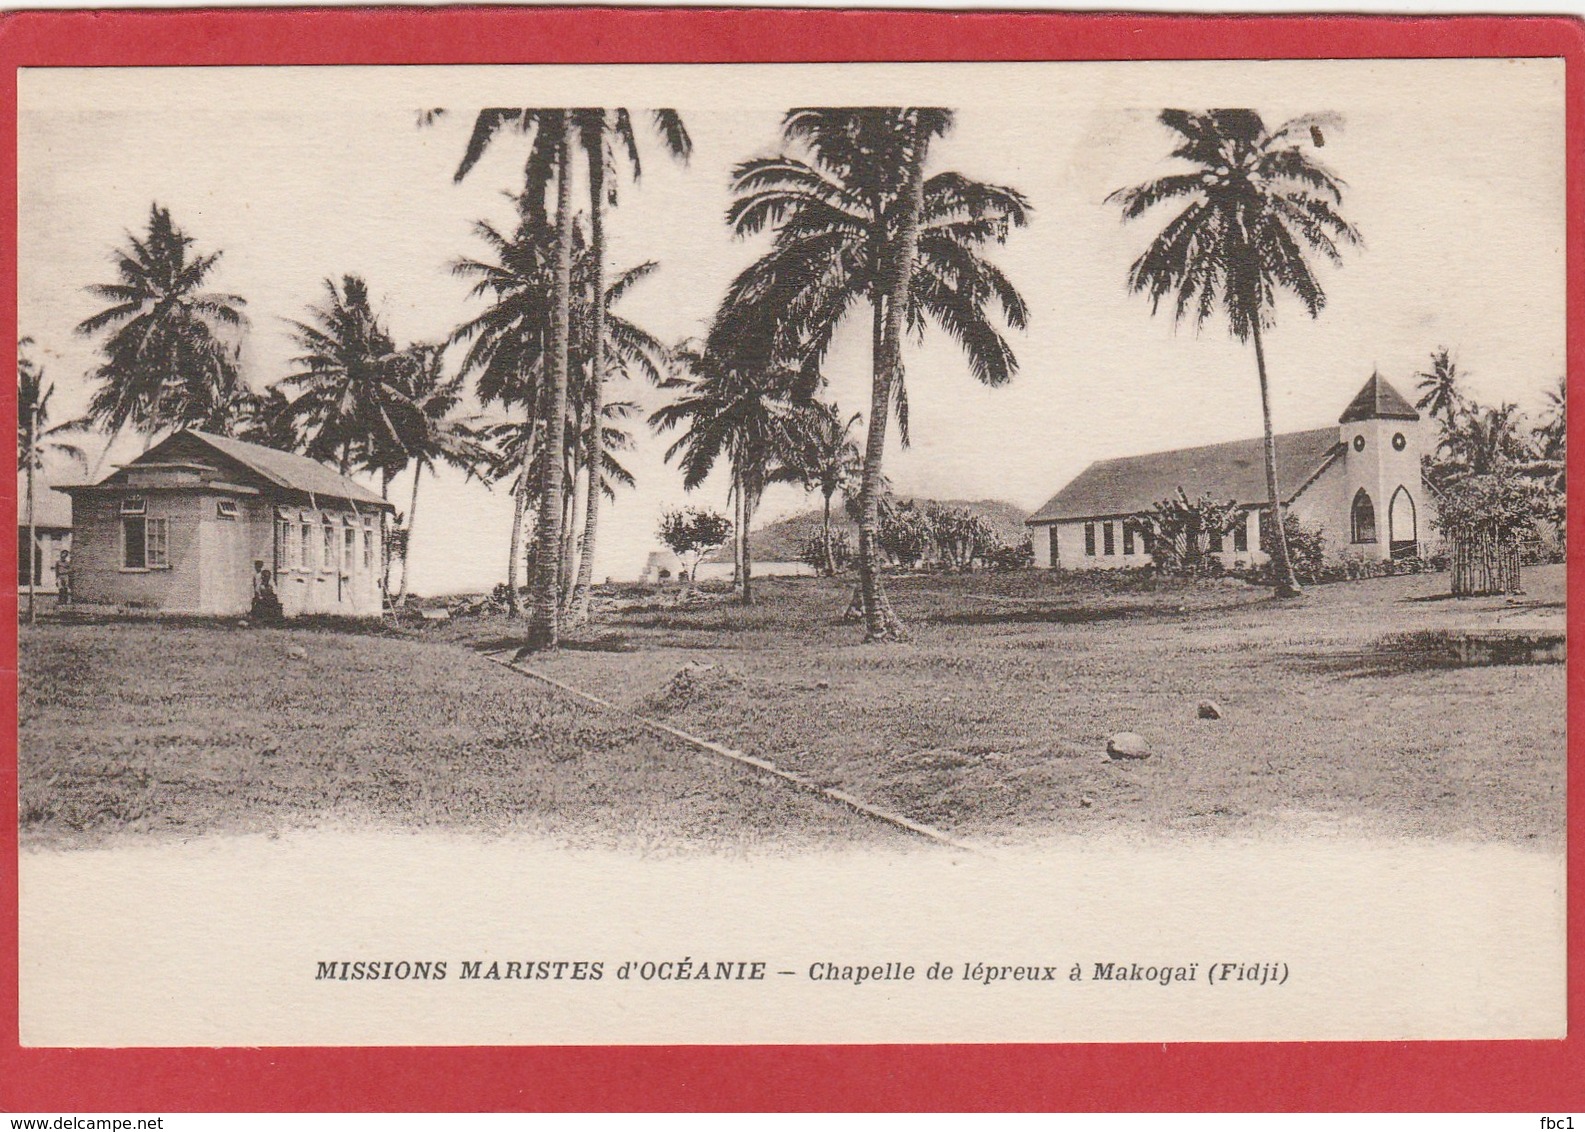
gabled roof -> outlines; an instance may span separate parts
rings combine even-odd
[[[1391,419],[1420,420],[1420,414],[1400,393],[1377,372],[1373,372],[1372,376],[1349,404],[1339,419],[1339,423],[1350,423],[1370,419]]]
[[[183,430],[162,441],[106,479],[104,484],[123,476],[126,469],[147,465],[169,464],[207,449],[240,465],[267,484],[291,491],[390,510],[392,505],[350,479],[308,457],[197,430]]]
[[[1241,505],[1255,505],[1267,501],[1262,437],[1248,440],[1099,461],[1090,465],[1025,522],[1034,523],[1137,514],[1174,495],[1180,486],[1191,499],[1209,491],[1219,501],[1230,499]],[[1290,501],[1333,457],[1340,444],[1336,426],[1279,435],[1274,438],[1280,479]]]

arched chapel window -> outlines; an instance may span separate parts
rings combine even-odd
[[[1373,543],[1377,541],[1375,512],[1373,504],[1367,492],[1362,487],[1355,496],[1351,510],[1352,542],[1357,543]]]

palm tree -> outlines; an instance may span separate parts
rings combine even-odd
[[[1494,407],[1468,406],[1457,427],[1448,432],[1445,447],[1457,472],[1457,477],[1495,475],[1507,470],[1528,470],[1536,456],[1527,440],[1523,417],[1515,404],[1506,402]]]
[[[635,182],[641,177],[641,165],[631,112],[620,108],[613,112],[601,108],[575,111],[587,168],[590,209],[590,242],[594,268],[588,291],[592,308],[587,338],[589,353],[588,420],[600,420],[606,375],[606,321],[610,298],[604,281],[606,253],[605,214],[607,206],[616,202],[615,180],[607,175],[615,171],[617,154],[624,153]],[[588,428],[585,462],[589,475],[581,560],[570,606],[570,622],[577,624],[587,621],[601,497],[605,492],[599,485],[603,465],[603,429]],[[652,122],[669,155],[686,163],[693,146],[679,113],[671,108],[650,111]]]
[[[774,228],[774,248],[734,281],[711,341],[716,349],[767,364],[790,364],[801,372],[806,393],[818,386],[820,365],[839,325],[860,301],[871,306],[872,387],[860,498],[860,599],[869,640],[901,637],[903,630],[884,595],[877,542],[886,430],[894,406],[903,443],[908,437],[907,403],[901,350],[904,327],[919,331],[932,322],[959,341],[975,378],[991,386],[1003,384],[1016,372],[1017,359],[988,314],[997,305],[1007,326],[1021,330],[1027,323],[1028,307],[1006,276],[980,253],[987,244],[1004,242],[1012,228],[1026,225],[1030,206],[1021,193],[947,172],[924,176],[931,142],[951,130],[952,113],[942,108],[793,109],[783,121],[786,144],[804,152],[744,163],[735,170],[729,222],[740,237]]]
[[[1417,386],[1421,395],[1415,406],[1433,419],[1440,421],[1444,435],[1456,427],[1459,414],[1465,403],[1462,390],[1462,379],[1466,376],[1460,372],[1447,347],[1442,346],[1431,354],[1431,369],[1414,374],[1418,381]]]
[[[487,223],[476,224],[475,231],[493,253],[486,258],[459,260],[452,272],[474,280],[470,296],[491,300],[483,312],[457,329],[452,341],[469,343],[460,372],[476,376],[476,393],[481,403],[532,407],[532,418],[544,419],[539,404],[543,394],[555,293],[552,227],[526,208],[516,232],[509,238]],[[571,319],[570,372],[575,380],[569,396],[576,409],[567,424],[568,479],[576,485],[579,458],[597,447],[588,437],[591,421],[610,417],[597,402],[592,360],[594,306],[589,299],[598,262],[579,227],[574,228]],[[668,352],[662,342],[630,321],[610,312],[610,307],[658,267],[649,261],[618,273],[602,290],[605,309],[600,337],[607,373],[638,374],[658,383],[664,378]],[[586,562],[594,551],[585,533],[583,552]],[[573,540],[564,536],[562,546],[571,548]],[[601,456],[599,465],[606,470],[611,465]],[[527,454],[534,450],[518,445],[515,449]],[[571,514],[564,499],[563,516]],[[508,570],[516,576],[515,559]],[[610,497],[608,485],[600,494]]]
[[[794,408],[792,396],[796,374],[786,370],[756,372],[735,365],[696,341],[673,351],[679,372],[661,385],[676,397],[648,418],[658,433],[683,425],[683,434],[665,452],[668,462],[676,457],[684,476],[684,489],[690,491],[702,485],[720,457],[725,456],[730,468],[740,542],[742,603],[752,605],[751,558],[748,533],[754,512],[765,489],[783,467],[793,445],[790,431]]]
[[[88,461],[81,447],[65,439],[66,435],[86,431],[92,424],[86,417],[51,424],[50,405],[55,390],[52,382],[45,383],[43,369],[27,353],[35,344],[31,336],[18,339],[17,371],[18,375],[18,470],[42,470],[47,458],[57,456],[67,458],[86,467]]]
[[[246,325],[241,297],[201,290],[222,253],[192,256],[193,240],[174,224],[169,211],[152,204],[147,233],[141,238],[127,233],[128,248],[116,250],[117,282],[90,286],[87,290],[112,304],[79,324],[76,331],[87,336],[110,331],[100,348],[105,361],[96,372],[100,385],[89,401],[89,415],[114,436],[129,425],[149,438],[166,427],[181,427],[203,421],[206,406],[226,402],[237,387],[241,332]]]
[[[1553,388],[1546,392],[1547,407],[1545,415],[1536,430],[1536,441],[1542,458],[1553,463],[1555,467],[1552,489],[1561,493],[1565,487],[1567,417],[1566,413],[1567,381],[1565,376],[1559,375]]]
[[[553,274],[545,395],[534,402],[548,423],[564,420],[568,393],[573,218],[571,206],[571,180],[579,131],[572,109],[490,108],[480,111],[454,180],[460,184],[502,130],[513,129],[529,137],[523,192],[518,199],[525,219],[540,227],[551,217],[546,198],[555,192],[554,225],[550,256]],[[562,451],[565,441],[562,427],[545,428],[546,459],[541,462],[538,537],[535,551],[532,618],[526,647],[533,651],[554,650],[559,642],[559,591],[560,551],[565,475]],[[428,111],[420,114],[420,123],[431,120],[444,111]]]
[[[390,406],[400,400],[399,384],[409,362],[372,309],[367,284],[360,276],[346,275],[338,288],[334,280],[324,280],[328,299],[324,306],[310,308],[312,322],[291,322],[295,340],[303,353],[292,361],[297,370],[281,380],[280,385],[296,391],[290,408],[306,441],[306,454],[315,459],[334,462],[344,476],[358,467],[381,471],[383,495],[395,473],[390,462],[401,449],[399,434],[390,416]]]
[[[53,425],[49,422],[49,405],[54,393],[53,384],[44,384],[44,370],[28,356],[28,351],[34,344],[32,338],[25,337],[18,340],[18,470],[26,472],[26,524],[28,531],[27,581],[28,589],[28,619],[31,624],[35,619],[35,579],[38,574],[38,546],[35,518],[35,472],[41,469],[46,455],[64,455],[86,466],[86,459],[81,449],[61,438],[64,434],[86,428],[87,420],[72,420]]]
[[[403,371],[395,383],[397,398],[389,409],[389,418],[394,426],[404,466],[410,464],[413,470],[412,492],[406,518],[407,537],[400,584],[395,601],[398,608],[404,603],[408,591],[410,558],[420,484],[425,473],[432,472],[439,461],[464,472],[470,478],[479,475],[487,460],[476,417],[459,417],[456,413],[464,398],[464,377],[446,378],[443,373],[443,352],[440,346],[420,344],[408,348]]]
[[[261,394],[254,395],[234,433],[239,439],[288,452],[301,452],[308,442],[299,428],[292,401],[278,382],[269,387]]]
[[[807,491],[820,491],[823,499],[822,542],[827,575],[834,576],[837,570],[832,548],[831,527],[832,498],[840,490],[845,490],[862,476],[862,455],[852,433],[863,417],[856,413],[845,419],[836,404],[814,402],[796,412],[792,424],[791,468]]]
[[[1160,112],[1159,121],[1178,136],[1170,156],[1191,167],[1109,195],[1107,201],[1121,205],[1124,220],[1134,220],[1162,203],[1183,205],[1131,267],[1128,289],[1149,295],[1154,314],[1164,300],[1171,300],[1176,321],[1190,318],[1201,327],[1220,306],[1237,341],[1254,344],[1263,418],[1265,466],[1278,597],[1296,596],[1300,593],[1289,556],[1282,518],[1262,331],[1273,324],[1276,295],[1285,290],[1296,296],[1313,319],[1322,311],[1327,298],[1306,253],[1316,253],[1335,264],[1342,261],[1341,247],[1359,244],[1359,232],[1338,213],[1344,182],[1302,150],[1303,142],[1316,140],[1330,119],[1299,117],[1270,132],[1255,110],[1237,109],[1196,112],[1169,109]]]

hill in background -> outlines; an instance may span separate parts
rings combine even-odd
[[[794,562],[799,560],[799,550],[807,538],[821,531],[821,508],[812,508],[753,529],[751,545],[753,559],[763,562]],[[1023,523],[1029,512],[1009,502],[998,500],[931,500],[915,497],[912,501],[922,508],[932,503],[949,510],[966,510],[991,524],[1001,541],[1016,545],[1028,533]],[[847,530],[851,544],[856,547],[858,536],[857,524],[850,521],[837,500],[833,502],[832,532]],[[729,562],[733,559],[730,545],[705,557],[706,562]]]

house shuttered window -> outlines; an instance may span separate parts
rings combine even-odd
[[[1123,555],[1128,556],[1134,555],[1136,551],[1135,544],[1135,528],[1132,522],[1125,521],[1123,525]]]
[[[1103,525],[1104,549],[1104,554],[1108,556],[1115,555],[1116,551],[1114,524],[1106,521]]]
[[[336,528],[327,524],[323,528],[323,552],[321,565],[324,570],[331,571],[335,570],[338,558],[337,551]]]
[[[343,570],[345,574],[352,574],[355,566],[357,535],[357,531],[348,527],[344,532]]]
[[[1096,525],[1093,523],[1085,523],[1085,552],[1086,556],[1096,556]]]
[[[299,529],[300,536],[298,562],[299,568],[305,570],[311,569],[313,565],[313,529],[310,523],[305,522],[300,524]]]
[[[1248,514],[1240,514],[1233,530],[1233,548],[1235,552],[1248,552]]]
[[[365,528],[362,535],[363,563],[365,571],[373,571],[373,540],[371,530]]]

